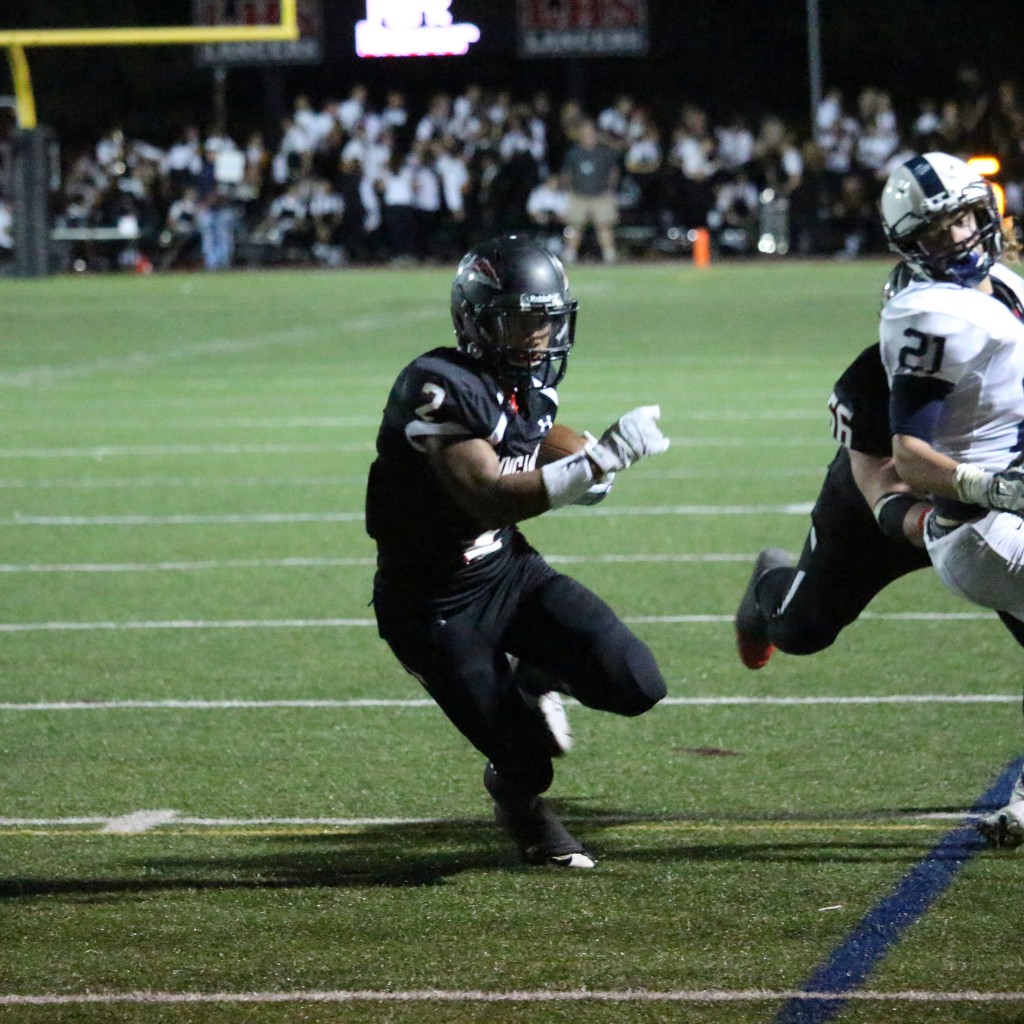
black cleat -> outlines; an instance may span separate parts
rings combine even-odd
[[[593,868],[597,862],[570,833],[541,797],[536,796],[524,812],[514,813],[495,803],[495,820],[518,846],[524,862],[533,865],[547,865],[570,868]]]
[[[597,861],[566,828],[540,795],[516,797],[489,762],[484,774],[484,784],[494,801],[496,822],[515,842],[524,861],[532,865],[547,865],[570,868],[593,868]]]
[[[792,562],[790,553],[780,548],[765,548],[759,554],[745,592],[735,616],[735,627],[739,657],[746,667],[753,670],[761,669],[768,663],[775,648],[768,638],[768,623],[756,600],[756,584],[763,574],[771,569],[790,566]]]

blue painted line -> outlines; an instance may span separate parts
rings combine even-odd
[[[822,1024],[838,1015],[849,1001],[839,995],[857,989],[910,925],[917,921],[937,898],[950,886],[959,872],[987,844],[971,824],[965,824],[948,833],[901,879],[892,892],[865,915],[846,939],[801,987],[801,991],[825,997],[795,997],[785,1004],[774,1019],[774,1024]],[[979,814],[1003,806],[1024,765],[1024,758],[1009,764],[995,784],[973,805],[972,814]]]

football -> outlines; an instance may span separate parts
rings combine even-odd
[[[585,436],[566,426],[556,423],[542,441],[538,452],[537,465],[539,467],[577,453],[584,448],[587,442]]]

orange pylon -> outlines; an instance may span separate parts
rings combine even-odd
[[[696,267],[707,267],[710,263],[711,256],[710,247],[710,233],[707,228],[700,228],[695,231],[693,245],[692,254],[693,262]]]

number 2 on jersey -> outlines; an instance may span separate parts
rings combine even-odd
[[[429,400],[415,409],[415,413],[418,418],[427,422],[433,422],[437,411],[444,403],[446,396],[445,390],[438,384],[431,382],[425,382],[421,389],[421,394]]]
[[[902,346],[899,355],[899,369],[933,376],[940,369],[944,354],[945,337],[925,334],[913,328],[908,328],[904,331],[905,336],[919,339],[919,344]]]

